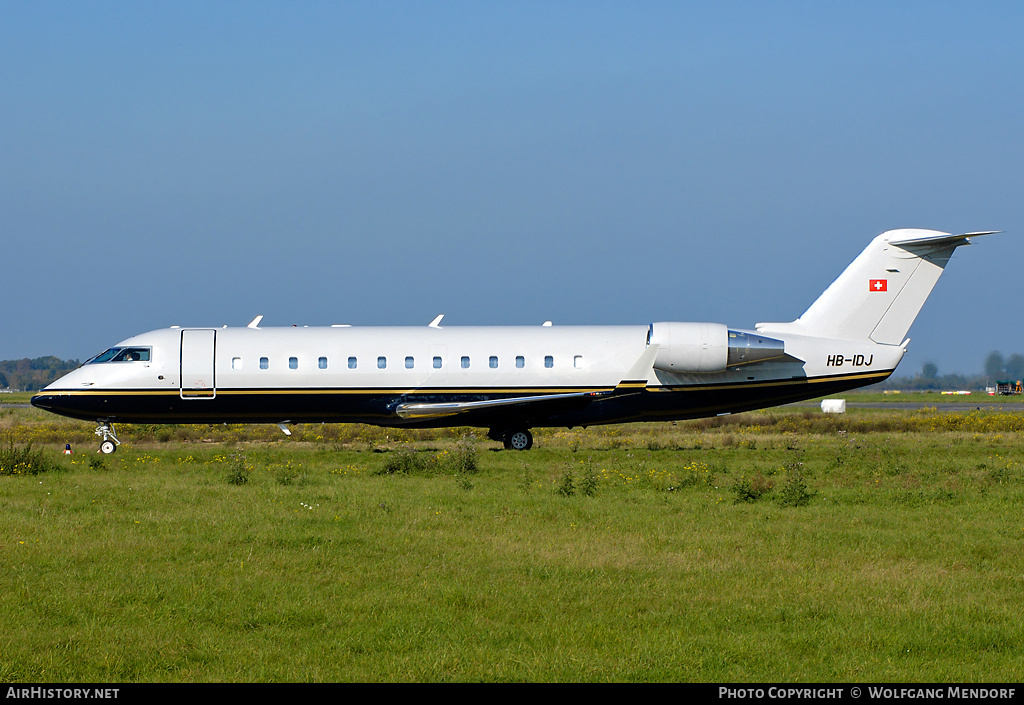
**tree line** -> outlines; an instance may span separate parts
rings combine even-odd
[[[875,387],[885,389],[949,390],[957,389],[972,390],[981,390],[1000,381],[1024,380],[1024,355],[1016,353],[1005,356],[1000,351],[992,351],[985,357],[983,374],[967,375],[954,373],[941,375],[937,366],[931,362],[924,363],[920,372],[910,377],[892,377]],[[79,367],[81,363],[77,360],[63,360],[53,355],[32,359],[6,360],[0,361],[0,388],[24,391],[38,391],[61,376]]]
[[[17,360],[6,360],[0,361],[0,389],[9,389],[21,391],[38,391],[61,376],[79,367],[81,363],[77,360],[63,360],[54,356],[46,356],[33,359],[25,358]]]
[[[939,374],[938,366],[932,362],[926,362],[919,373],[911,377],[892,377],[874,387],[882,389],[938,390],[959,390],[978,391],[990,387],[995,387],[998,382],[1024,380],[1024,355],[1017,353],[1006,356],[998,351],[991,351],[984,360],[984,373],[969,375],[957,374]]]

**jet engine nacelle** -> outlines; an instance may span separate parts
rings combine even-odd
[[[649,343],[660,345],[653,366],[657,369],[670,372],[685,373],[710,373],[726,371],[728,363],[728,327],[722,324],[712,323],[662,322],[652,324],[649,335]]]
[[[756,333],[729,330],[726,325],[714,323],[660,322],[651,325],[647,343],[660,345],[652,367],[663,371],[694,374],[723,372],[727,369],[785,357],[784,342]]]

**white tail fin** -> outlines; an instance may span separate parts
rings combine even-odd
[[[756,330],[768,333],[792,333],[811,336],[855,340],[870,340],[876,343],[897,345],[902,342],[955,249],[962,245],[970,244],[970,237],[991,233],[984,232],[955,235],[931,230],[901,229],[886,232],[876,237],[848,267],[798,319],[790,323],[759,323]]]

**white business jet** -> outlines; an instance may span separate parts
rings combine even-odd
[[[102,453],[116,451],[115,423],[276,423],[287,433],[289,423],[346,422],[409,428],[468,426],[489,428],[489,437],[511,449],[530,449],[533,427],[584,427],[595,424],[691,419],[773,406],[830,394],[882,381],[893,372],[906,351],[908,331],[955,249],[988,232],[957,235],[929,230],[903,229],[881,233],[798,319],[787,323],[758,323],[755,330],[737,330],[718,323],[659,322],[650,325],[594,326],[442,327],[441,316],[422,327],[260,327],[261,316],[244,327],[163,329],[128,338],[51,384],[31,399],[33,405],[57,414],[97,422]]]

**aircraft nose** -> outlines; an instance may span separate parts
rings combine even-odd
[[[90,419],[96,418],[96,413],[89,399],[85,399],[63,393],[48,393],[44,391],[33,396],[29,401],[33,406],[52,413],[73,418]]]
[[[30,402],[33,406],[46,410],[51,410],[53,407],[53,398],[51,394],[40,393],[31,397]]]

